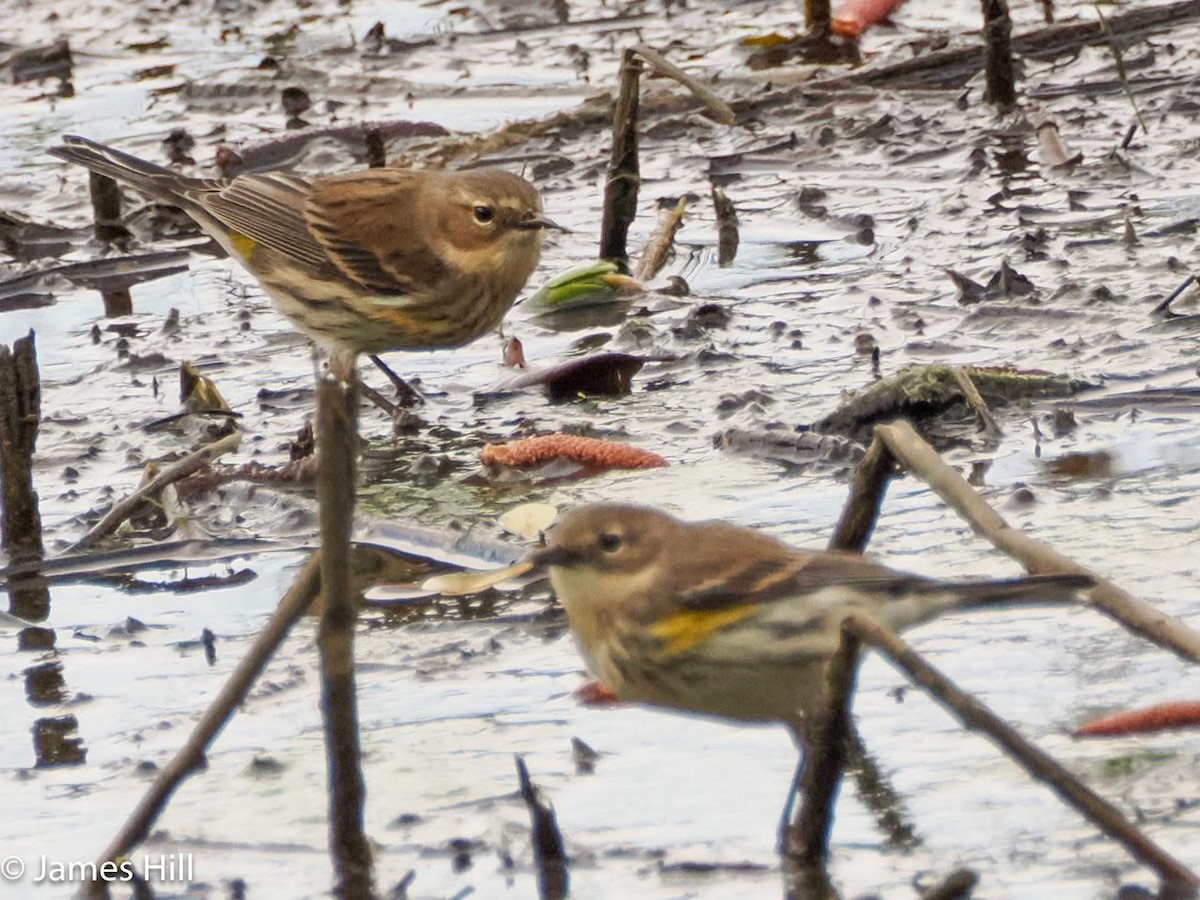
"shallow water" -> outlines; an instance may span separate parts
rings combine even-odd
[[[1053,61],[1027,60],[1023,114],[997,119],[972,83],[962,110],[958,91],[819,91],[767,106],[744,129],[722,129],[691,113],[646,111],[636,246],[652,231],[655,198],[698,193],[666,273],[683,272],[694,294],[685,304],[627,324],[552,332],[517,307],[506,322],[533,362],[550,363],[602,330],[612,350],[677,353],[679,362],[646,366],[628,397],[554,406],[537,393],[488,395],[502,374],[496,338],[453,352],[393,355],[393,366],[421,380],[430,427],[414,438],[393,438],[383,416],[365,409],[361,428],[372,442],[359,512],[437,524],[465,521],[491,533],[496,515],[522,501],[632,500],[761,526],[799,544],[822,545],[845,499],[844,478],[717,451],[710,436],[727,426],[813,422],[873,376],[854,339],[865,331],[879,344],[884,375],[921,362],[1008,364],[1063,372],[1102,385],[1072,405],[1079,426],[1067,436],[1035,441],[1028,421],[1053,407],[1000,411],[1004,440],[947,451],[956,467],[990,459],[983,490],[1009,520],[1166,610],[1196,621],[1200,420],[1193,402],[1160,403],[1148,389],[1196,388],[1199,320],[1158,321],[1149,311],[1182,281],[1197,250],[1195,228],[1155,233],[1196,213],[1198,48],[1183,26],[1124,51],[1150,133],[1112,157],[1133,117],[1122,93],[1086,87],[1112,77],[1111,57],[1097,48]],[[534,896],[528,817],[516,793],[515,753],[556,805],[578,897],[779,896],[773,829],[794,757],[783,729],[738,727],[642,710],[582,708],[571,694],[584,680],[569,637],[554,619],[470,617],[451,607],[364,613],[357,644],[369,832],[384,890],[415,869],[409,897]],[[40,153],[63,132],[79,132],[158,159],[168,130],[186,125],[205,165],[217,143],[254,144],[284,128],[278,88],[301,82],[318,101],[305,117],[315,125],[413,117],[472,132],[565,108],[614,81],[620,48],[640,38],[700,71],[721,71],[716,88],[731,97],[764,90],[743,71],[737,37],[796,29],[797,8],[765,3],[622,6],[571,4],[572,17],[629,20],[508,32],[518,21],[491,2],[468,7],[398,3],[124,6],[84,3],[14,6],[0,39],[26,46],[69,35],[76,54],[73,98],[46,98],[54,84],[0,85],[0,209],[84,228],[87,180]],[[249,584],[190,593],[136,592],[125,582],[53,583],[48,624],[58,634],[55,654],[18,652],[14,635],[0,633],[0,776],[11,813],[0,827],[0,856],[82,862],[99,854],[150,781],[141,763],[165,764],[287,588],[316,518],[304,496],[230,486],[192,512],[191,535],[269,538],[278,551],[137,570],[151,583],[252,569]],[[57,550],[83,533],[83,517],[134,487],[144,461],[186,448],[196,436],[143,431],[142,424],[175,411],[175,370],[187,358],[215,380],[248,431],[236,461],[280,462],[311,405],[312,357],[252,283],[226,262],[194,254],[188,272],[135,287],[130,352],[165,356],[140,368],[120,361],[96,294],[60,282],[53,307],[0,314],[0,341],[36,329],[45,390],[37,475],[48,544]],[[904,896],[962,864],[981,871],[980,896],[1091,898],[1152,878],[981,739],[966,734],[915,689],[896,702],[901,676],[875,658],[865,664],[855,708],[866,743],[898,790],[923,842],[911,853],[892,851],[849,786],[839,806],[830,873],[845,895]],[[1091,713],[1197,695],[1196,670],[1083,609],[946,617],[910,635],[916,647],[1132,816],[1184,862],[1200,861],[1195,743],[1187,735],[1082,743],[1066,734]],[[160,896],[225,896],[240,877],[253,897],[324,897],[330,884],[313,622],[301,624],[211,751],[208,771],[185,782],[162,817],[149,854],[193,853],[196,885],[160,885]],[[668,456],[670,468],[520,489],[468,483],[482,441],[508,436],[523,421],[545,429],[588,423]],[[894,482],[871,551],[898,567],[945,577],[1017,573],[916,482]],[[531,285],[594,254],[608,132],[579,127],[502,152],[508,159],[563,157],[572,166],[538,181],[549,213],[575,232],[552,239]],[[869,55],[975,25],[969,12],[911,0],[895,25],[867,36]],[[75,714],[87,764],[35,770],[29,729],[38,717]],[[947,267],[984,283],[1004,258],[1038,286],[1036,298],[959,305]],[[719,178],[739,211],[742,244],[732,267],[718,267],[709,177]],[[1082,165],[1069,172],[1041,166],[1031,123],[1050,113]],[[1042,464],[1070,451],[1109,451],[1116,462],[1105,477],[1066,479]],[[391,37],[434,44],[378,60],[348,49],[378,19]],[[23,672],[47,660],[62,664],[62,697],[44,706],[29,702]],[[703,301],[731,311],[730,326],[694,338],[672,332]],[[419,452],[450,459],[451,476],[427,484],[405,474]],[[300,161],[310,169],[352,166],[342,146],[319,141]],[[601,752],[594,775],[575,774],[572,736]],[[722,414],[720,398],[752,388],[774,401]],[[823,188],[823,217],[801,211],[795,199],[803,186]],[[33,887],[25,877],[4,895],[68,896],[65,885]],[[861,213],[874,217],[874,245],[846,241]],[[1018,31],[1038,26],[1040,4],[1014,4]],[[428,139],[392,146],[392,153],[421,160],[436,144]],[[543,598],[503,602],[502,613],[540,613]],[[205,627],[217,634],[215,666],[196,642]],[[110,633],[131,615],[150,627],[131,637]],[[254,68],[268,52],[282,61],[279,77]],[[159,333],[170,308],[181,312],[180,332]],[[1060,16],[1090,15],[1090,6],[1058,3]],[[165,65],[171,73],[138,81],[133,74]],[[1018,487],[1033,491],[1033,505],[1013,505]],[[1196,313],[1195,288],[1175,308]],[[1121,242],[1127,216],[1140,241]],[[81,241],[70,260],[97,255]],[[132,54],[129,44],[167,42]]]

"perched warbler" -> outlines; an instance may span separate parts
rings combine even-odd
[[[164,203],[179,207],[259,280],[282,313],[332,355],[462,346],[498,326],[536,265],[545,228],[561,228],[543,215],[539,193],[528,181],[509,172],[485,169],[457,172],[378,168],[310,179],[285,173],[243,174],[230,180],[189,177],[82,137],[68,136],[50,154],[120,181]]]
[[[533,562],[545,566],[591,674],[618,699],[742,721],[778,721],[789,725],[803,748],[804,722],[824,695],[825,665],[840,645],[840,623],[848,613],[860,611],[898,632],[953,609],[1066,600],[1095,582],[1084,575],[1045,575],[998,581],[948,582],[899,572],[854,554],[796,549],[759,531],[719,521],[687,523],[647,507],[596,503],[571,509],[548,531],[546,546],[534,553]]]

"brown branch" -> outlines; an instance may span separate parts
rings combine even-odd
[[[1032,574],[1077,573],[1093,576],[1097,584],[1089,594],[1089,603],[1130,630],[1192,662],[1200,662],[1200,635],[1181,621],[1134,597],[1111,582],[1010,525],[904,421],[875,427],[875,433],[902,464],[920,477],[979,534],[1003,552],[1017,560]]]
[[[659,220],[654,231],[644,246],[636,268],[632,276],[639,281],[648,281],[656,275],[665,263],[672,250],[675,236],[682,224],[687,205],[687,196],[679,197],[674,207],[660,211]]]
[[[202,447],[166,467],[156,476],[143,484],[134,492],[117,503],[67,551],[72,552],[89,548],[112,533],[148,498],[160,493],[163,489],[193,473],[220,456],[237,449],[241,439],[241,431],[236,431]]]
[[[317,393],[318,495],[321,536],[321,576],[323,608],[317,639],[321,671],[321,709],[324,728],[329,784],[330,851],[337,880],[334,895],[349,900],[373,897],[370,848],[363,829],[365,790],[360,763],[360,748],[353,652],[354,629],[357,621],[358,601],[350,570],[350,539],[355,505],[358,401],[356,366],[352,357],[331,359],[329,374],[319,379]]]
[[[1016,102],[1016,90],[1012,51],[1012,24],[1006,0],[984,0],[983,6],[984,22],[983,32],[985,57],[985,99],[1003,111],[1010,109]]]
[[[33,484],[32,463],[40,423],[41,407],[40,381],[34,333],[30,331],[28,335],[15,341],[11,349],[6,345],[0,345],[0,477],[4,481],[1,494],[0,544],[16,557],[41,556],[44,550],[38,496]]]
[[[706,106],[714,119],[721,124],[730,125],[734,124],[736,117],[731,107],[703,83],[669,61],[656,51],[644,44],[638,44],[632,49],[647,62],[656,73],[672,78],[691,92]]]
[[[517,754],[516,761],[520,794],[531,816],[532,845],[537,874],[540,900],[561,900],[568,895],[569,879],[566,854],[562,837],[553,807],[544,799],[541,792],[531,780],[523,758]]]
[[[852,732],[850,712],[859,657],[859,641],[843,634],[841,646],[828,663],[825,672],[825,691],[817,713],[805,726],[804,751],[806,755],[801,782],[802,801],[794,824],[782,843],[786,854],[802,866],[821,865],[827,857],[835,803],[845,769],[848,745]]]
[[[985,734],[1008,753],[1032,777],[1048,785],[1057,795],[1099,829],[1117,841],[1138,861],[1154,869],[1167,886],[1200,886],[1200,877],[1160,847],[1128,821],[1121,812],[1077,779],[1065,768],[1024,738],[983,704],[957,687],[937,669],[927,663],[896,635],[870,618],[855,612],[842,623],[843,635],[853,636],[874,647],[957,718],[967,729]]]
[[[271,617],[259,632],[253,643],[194,727],[186,743],[160,771],[148,790],[99,859],[99,864],[125,857],[144,840],[175,791],[185,778],[205,766],[205,753],[243,701],[252,686],[295,623],[311,605],[319,590],[319,556],[314,554],[308,559]],[[103,882],[88,882],[81,891],[86,897],[104,896]]]
[[[640,186],[638,147],[639,82],[643,66],[634,49],[627,49],[622,53],[618,96],[613,113],[613,135],[611,157],[606,184],[601,229],[599,257],[624,264],[627,258],[627,232],[636,215],[638,191]]]
[[[985,435],[990,438],[1000,437],[1003,433],[967,370],[962,367],[956,366],[951,368],[951,375],[961,390],[965,399],[975,412],[979,424]]]
[[[850,485],[850,494],[828,544],[828,549],[859,553],[863,552],[875,527],[888,485],[897,468],[896,460],[883,442],[877,437],[872,442],[863,458],[855,468]]]

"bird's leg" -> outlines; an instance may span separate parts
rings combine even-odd
[[[356,351],[339,348],[331,352],[328,361],[328,369],[330,374],[339,381],[349,384],[354,382],[356,376],[357,356]]]
[[[807,756],[803,734],[803,723],[799,722],[792,727],[792,733],[799,754],[796,766],[787,794],[779,826],[779,849],[782,854],[787,846],[787,838],[795,809],[796,801],[801,789]]]

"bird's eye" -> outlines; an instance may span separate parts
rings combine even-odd
[[[485,205],[476,205],[473,209],[473,214],[476,221],[481,224],[488,224],[492,222],[494,218],[495,212],[492,207]]]
[[[621,547],[622,543],[622,539],[619,534],[608,532],[601,535],[599,541],[600,546],[606,553],[613,553]]]

